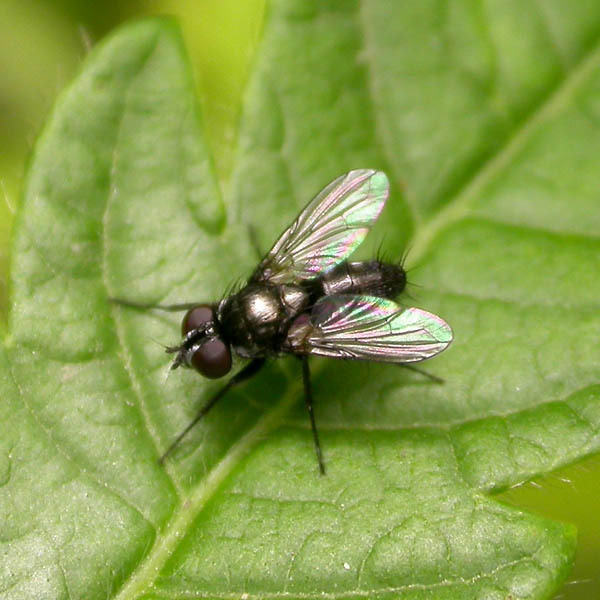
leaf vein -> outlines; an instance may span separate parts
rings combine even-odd
[[[81,477],[90,481],[100,488],[109,492],[131,510],[138,514],[143,521],[148,524],[152,530],[156,530],[155,524],[148,520],[142,509],[136,506],[106,482],[102,481],[93,475],[88,469],[84,469],[58,442],[54,437],[51,431],[42,421],[26,399],[26,395],[19,383],[13,369],[10,357],[7,352],[6,360],[10,377],[18,394],[22,404],[28,412],[35,423],[44,434],[49,443],[56,451],[62,457],[76,468],[78,473]]]

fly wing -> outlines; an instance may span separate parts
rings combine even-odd
[[[281,236],[260,264],[252,277],[257,281],[268,281],[275,284],[291,284],[314,278],[327,271],[346,258],[359,246],[384,207],[389,191],[389,182],[384,172],[367,169],[350,171],[333,181],[310,202],[286,231]]]
[[[416,362],[428,359],[443,351],[452,342],[453,336],[450,326],[438,316],[417,308],[402,308],[392,301],[379,297],[340,295],[321,298],[315,305],[310,315],[303,314],[295,320],[288,334],[288,343],[291,350],[303,354],[312,354],[337,358],[365,360],[396,363]]]

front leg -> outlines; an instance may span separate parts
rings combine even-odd
[[[190,423],[180,432],[160,458],[158,462],[162,464],[169,454],[174,450],[184,437],[210,410],[229,390],[255,375],[262,368],[265,363],[265,358],[261,358],[253,360],[237,373],[230,378],[226,385],[221,388],[200,410]]]
[[[156,309],[168,312],[176,312],[189,310],[197,306],[202,303],[187,303],[163,305],[148,303],[141,303],[120,298],[109,297],[109,301],[117,305],[143,310]]]

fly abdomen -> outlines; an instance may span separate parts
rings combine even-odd
[[[406,273],[401,265],[381,262],[377,260],[356,262],[348,262],[344,261],[320,278],[321,295],[328,295],[351,294],[372,296],[393,299],[404,290],[406,283]]]

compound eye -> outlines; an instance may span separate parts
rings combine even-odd
[[[201,328],[207,323],[214,321],[214,314],[213,307],[209,305],[199,305],[187,311],[187,312],[183,318],[181,324],[182,336],[185,337],[190,331]]]
[[[207,378],[220,378],[227,374],[230,370],[232,365],[232,361],[230,349],[223,341],[218,338],[213,338],[204,343],[192,356],[191,361],[194,368]]]

